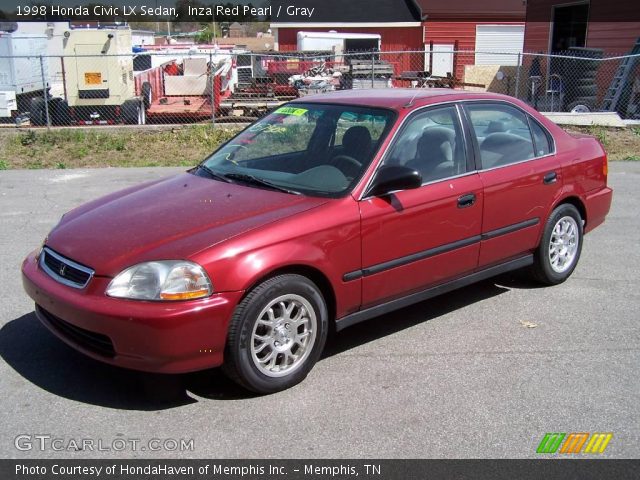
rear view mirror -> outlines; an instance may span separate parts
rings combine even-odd
[[[382,196],[394,191],[419,188],[422,184],[422,176],[415,170],[405,166],[395,165],[388,165],[380,168],[376,174],[372,183],[365,196]]]

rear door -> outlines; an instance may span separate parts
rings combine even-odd
[[[359,202],[362,221],[362,262],[363,308],[412,293],[472,271],[476,268],[478,260],[483,200],[481,180],[468,160],[465,138],[456,105],[450,105],[419,110],[408,118],[383,160],[383,165],[404,165],[422,172],[423,184],[421,188],[395,192],[387,196],[364,198]]]
[[[470,124],[480,171],[479,175],[484,188],[484,211],[482,223],[482,239],[479,263],[480,267],[488,266],[520,255],[536,248],[540,232],[550,208],[562,185],[561,170],[554,151],[553,141],[549,133],[528,114],[506,102],[467,102],[464,107]]]

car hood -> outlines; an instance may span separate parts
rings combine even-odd
[[[113,276],[126,267],[145,261],[167,259],[185,259],[206,248],[245,232],[326,203],[327,199],[292,195],[275,191],[222,182],[185,173],[174,177],[145,184],[115,193],[86,204],[68,213],[47,237],[46,244],[55,251],[95,270],[96,275]]]

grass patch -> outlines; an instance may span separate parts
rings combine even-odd
[[[607,151],[609,160],[616,161],[627,161],[637,159],[640,154],[640,128],[636,127],[620,128],[593,127],[566,127],[570,131],[576,131],[594,136],[599,139]]]
[[[233,136],[239,130],[230,128],[216,128],[210,125],[194,125],[164,130],[93,129],[67,128],[69,129],[14,131],[0,131],[0,151],[4,151],[4,169],[59,168],[171,166],[186,166],[195,165],[220,144]]]
[[[240,128],[224,128],[207,125],[190,125],[159,130],[144,129],[96,128],[91,129],[73,128],[47,130],[0,130],[0,151],[2,155],[0,170],[13,169],[52,169],[121,167],[193,166],[238,132]],[[622,129],[599,127],[570,127],[569,130],[590,134],[598,138],[608,150],[609,160],[640,161],[640,127]]]
[[[607,131],[604,127],[596,126],[592,126],[590,127],[586,127],[586,133],[595,137],[596,137],[605,148],[608,148],[608,142]]]

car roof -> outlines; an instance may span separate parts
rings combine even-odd
[[[387,88],[385,89],[365,89],[345,90],[305,96],[293,101],[293,103],[333,103],[397,109],[405,107],[410,103],[414,106],[421,106],[431,103],[469,99],[505,99],[514,100],[509,97],[497,94],[481,92],[472,92],[442,88]]]

